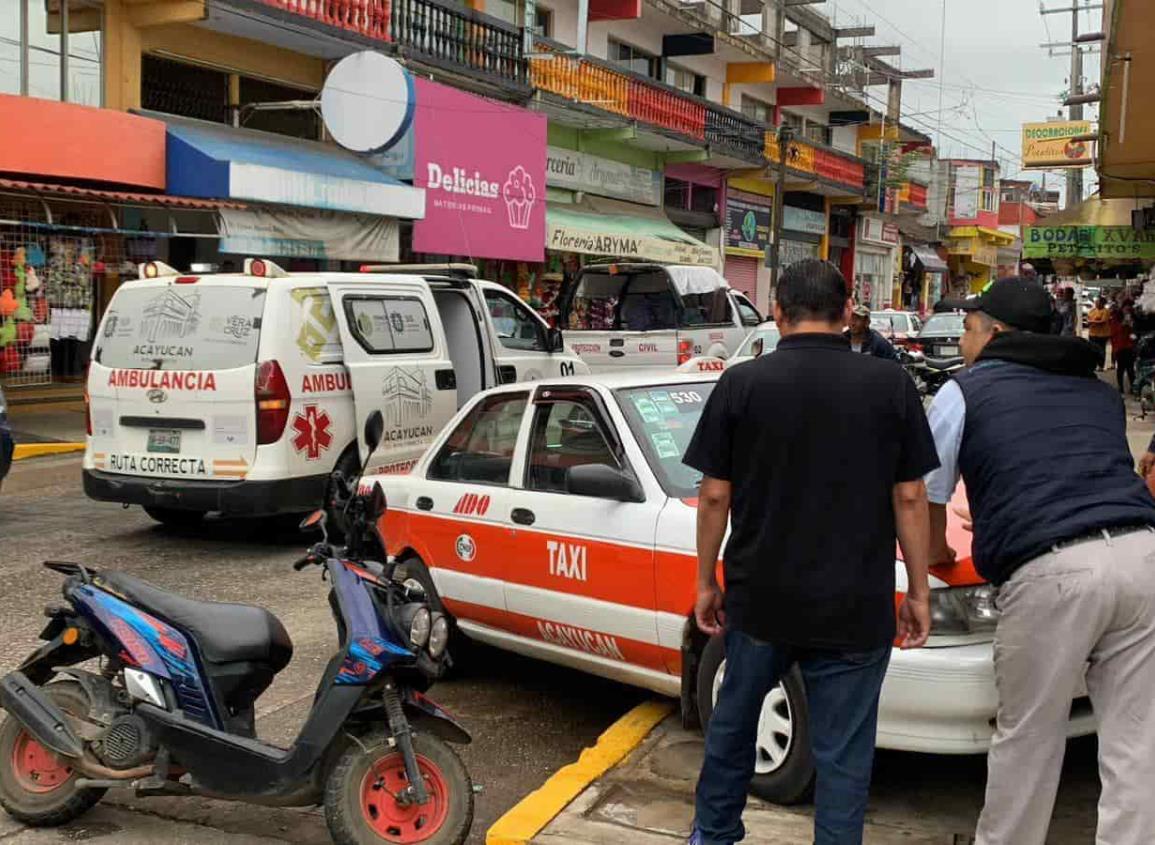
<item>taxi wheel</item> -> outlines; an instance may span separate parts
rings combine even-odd
[[[763,799],[781,805],[804,804],[812,799],[815,774],[809,734],[809,717],[803,680],[798,667],[794,666],[765,698],[759,720],[756,747],[755,773],[750,783],[750,792]],[[703,729],[708,727],[725,671],[724,639],[720,636],[710,638],[700,657],[697,680],[697,701]]]

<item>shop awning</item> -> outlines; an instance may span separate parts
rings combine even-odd
[[[926,272],[949,272],[949,267],[938,255],[936,251],[930,246],[915,245],[911,245],[910,248],[912,252],[922,264]]]
[[[167,185],[170,192],[197,197],[227,198],[338,211],[360,212],[393,217],[416,219],[424,217],[425,203],[424,191],[397,181],[350,152],[316,142],[163,115],[152,115],[164,120],[167,125]]]
[[[116,205],[157,206],[182,209],[211,211],[223,208],[244,208],[243,203],[171,195],[104,190],[60,184],[53,184],[0,178],[0,191],[9,191]]]
[[[696,239],[681,230],[657,210],[647,210],[640,206],[634,212],[629,204],[591,198],[581,205],[548,204],[546,249],[625,259],[636,259],[667,264],[700,265],[718,268],[722,262],[719,249]]]

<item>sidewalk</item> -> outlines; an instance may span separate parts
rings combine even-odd
[[[83,403],[69,403],[57,405],[12,406],[9,410],[9,420],[16,443],[84,442],[85,437],[85,416]]]
[[[589,787],[531,841],[539,845],[667,845],[686,840],[693,817],[693,791],[703,753],[702,735],[681,729],[677,716],[670,716],[627,759]],[[879,751],[864,839],[870,845],[961,845],[970,841],[982,801],[985,778],[985,758],[980,756],[950,757]],[[1053,845],[1079,845],[1093,840],[1098,789],[1094,738],[1071,742],[1048,844]],[[748,845],[810,845],[813,841],[812,807],[779,807],[751,798],[744,816]]]

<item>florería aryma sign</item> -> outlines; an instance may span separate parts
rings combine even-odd
[[[1092,123],[1088,121],[1055,121],[1049,122],[1024,124],[1022,132],[1022,158],[1024,168],[1041,167],[1083,167],[1092,164],[1091,142],[1074,139],[1093,133]]]

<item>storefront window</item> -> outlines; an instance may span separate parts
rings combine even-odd
[[[741,111],[743,115],[753,120],[763,124],[769,125],[773,123],[773,106],[765,102],[744,94],[741,96]]]
[[[102,75],[101,70],[102,36],[100,31],[71,33],[68,40],[68,101],[85,105],[98,106],[102,103]]]
[[[706,92],[706,78],[702,75],[671,63],[666,65],[665,79],[666,83],[687,93],[704,98]]]

